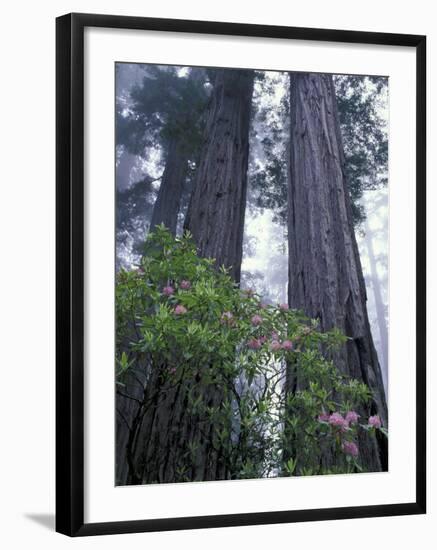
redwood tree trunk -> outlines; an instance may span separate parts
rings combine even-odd
[[[206,123],[205,140],[202,148],[195,186],[188,210],[185,226],[192,234],[202,256],[215,258],[217,266],[225,265],[230,270],[230,274],[236,281],[240,279],[244,222],[246,202],[248,157],[249,157],[249,131],[253,82],[253,71],[224,69],[217,72],[213,93],[209,106]]]
[[[371,334],[366,306],[366,290],[352,220],[351,202],[345,177],[343,148],[339,126],[333,81],[331,75],[301,73],[291,75],[291,133],[288,200],[289,288],[289,303],[291,307],[301,309],[310,317],[319,319],[322,331],[337,327],[351,339],[333,358],[337,367],[341,372],[366,383],[373,392],[373,400],[368,409],[361,411],[362,415],[379,414],[387,427],[387,407],[380,367]],[[375,440],[363,433],[359,441],[361,462],[365,468],[371,471],[387,469],[387,446],[385,438]],[[292,385],[290,379],[286,387],[292,392]]]
[[[215,434],[218,427],[204,414],[190,413],[189,398],[200,398],[207,408],[218,407],[229,399],[224,388],[210,385],[206,388],[199,381],[183,378],[173,387],[169,387],[161,372],[165,365],[151,365],[149,377],[140,392],[136,391],[137,402],[123,404],[130,417],[128,435],[122,427],[119,434],[125,449],[118,468],[119,484],[127,484],[226,479],[230,475],[227,459]],[[231,275],[237,282],[240,277],[246,196],[251,100],[253,85],[253,72],[240,70],[220,70],[217,75],[207,114],[205,138],[201,151],[194,190],[184,226],[191,231],[202,256],[215,258],[218,266],[223,265],[230,268]],[[166,223],[161,215],[160,221],[170,228],[170,217]],[[205,388],[201,397],[196,386]],[[155,213],[151,224],[157,225]],[[124,421],[120,416],[119,425]]]
[[[171,139],[168,145],[165,167],[157,197],[154,206],[150,227],[151,232],[158,224],[164,224],[175,236],[177,225],[178,217],[187,171],[188,157],[180,138],[175,137]]]

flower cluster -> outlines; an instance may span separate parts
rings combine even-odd
[[[340,413],[336,412],[334,412],[329,416],[328,423],[332,426],[336,428],[338,428],[343,432],[347,431],[349,428],[349,424],[347,420]]]
[[[293,344],[291,340],[286,339],[282,343],[277,339],[272,339],[269,343],[269,349],[274,352],[282,350],[287,351],[291,351],[293,348]],[[262,345],[268,342],[268,338],[264,335],[254,338],[250,339],[247,346],[251,349],[261,349]],[[253,343],[256,342],[256,344]]]
[[[259,350],[261,348],[262,344],[263,343],[259,340],[261,339],[253,338],[251,339],[250,339],[247,345],[248,345],[249,349],[255,350]]]
[[[263,323],[263,319],[260,315],[256,314],[251,318],[251,322],[253,326],[258,326],[262,324]]]
[[[187,308],[180,304],[178,304],[174,309],[174,313],[177,315],[182,315],[187,313]]]
[[[346,440],[342,442],[342,449],[344,453],[351,456],[355,458],[357,458],[359,454],[359,450],[357,445],[355,442]]]
[[[344,416],[338,412],[329,413],[323,412],[317,416],[319,422],[328,424],[335,429],[339,433],[343,434],[351,431],[351,427],[357,425],[360,416],[355,410],[349,410]],[[358,446],[355,442],[345,439],[341,442],[341,447],[344,453],[355,458],[358,456],[359,452]],[[377,414],[368,418],[367,427],[378,429],[382,427],[382,423],[380,418]]]
[[[382,427],[382,423],[380,417],[377,415],[373,415],[375,416],[370,416],[368,420],[368,426],[372,427],[373,428],[378,429]]]

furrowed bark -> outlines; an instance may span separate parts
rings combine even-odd
[[[204,143],[202,148],[195,186],[186,217],[185,226],[192,234],[201,255],[205,257],[215,258],[217,266],[225,266],[230,269],[231,276],[238,282],[240,278],[247,185],[247,174],[249,151],[249,131],[253,82],[253,71],[225,69],[217,72],[212,97],[210,101],[207,117]]]
[[[388,419],[386,402],[380,366],[371,335],[366,305],[366,290],[352,220],[351,202],[345,176],[343,148],[340,131],[333,83],[331,75],[301,73],[291,74],[291,137],[288,194],[289,304],[292,308],[302,309],[309,317],[320,319],[321,329],[325,331],[337,327],[351,339],[333,358],[338,369],[343,373],[366,383],[373,392],[373,399],[368,409],[361,411],[363,415],[379,414],[386,428]],[[377,441],[363,433],[359,441],[361,462],[366,469],[372,471],[386,470],[387,466],[387,444],[384,437]],[[292,391],[293,381],[288,379],[287,388]]]

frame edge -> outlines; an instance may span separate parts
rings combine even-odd
[[[80,536],[270,524],[420,514],[426,514],[426,290],[426,36],[259,25],[205,21],[180,20],[93,14],[71,13],[56,18],[56,292],[56,531],[69,536]],[[83,327],[84,323],[83,306],[84,231],[83,146],[83,30],[85,26],[158,30],[173,32],[187,32],[299,39],[307,40],[310,32],[314,35],[310,40],[406,46],[415,47],[417,56],[416,101],[417,124],[416,131],[417,246],[416,289],[422,288],[421,295],[417,291],[416,419],[417,439],[416,502],[387,505],[193,517],[127,521],[84,524],[84,444]]]

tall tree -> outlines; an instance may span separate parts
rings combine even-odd
[[[249,133],[254,71],[226,69],[217,70],[214,87],[207,114],[205,134],[194,188],[184,227],[191,232],[202,256],[214,258],[217,265],[229,268],[231,276],[238,282],[240,278],[247,185],[247,173],[249,153]]]
[[[291,74],[291,95],[290,108],[291,124],[288,199],[289,291],[289,303],[291,307],[304,310],[307,315],[319,319],[322,331],[337,327],[349,337],[347,344],[332,357],[340,372],[366,383],[374,394],[369,410],[362,410],[361,415],[379,414],[387,426],[387,408],[380,366],[371,334],[366,306],[366,290],[354,230],[352,205],[345,173],[345,162],[333,81],[331,75],[304,73]],[[387,469],[387,445],[384,436],[377,440],[365,434],[359,439],[361,461],[368,470],[377,471]],[[299,382],[289,373],[287,391],[294,392]]]
[[[388,179],[388,143],[387,124],[382,115],[387,99],[388,81],[386,77],[343,75],[333,76],[345,161],[345,169],[349,192],[351,199],[354,224],[356,228],[361,226],[367,215],[361,200],[364,192],[386,186]]]
[[[192,467],[184,473],[185,480],[226,479],[229,475],[222,452],[213,445],[213,438],[219,426],[204,413],[198,416],[187,413],[188,402],[199,400],[210,410],[219,407],[223,400],[223,388],[211,382],[202,394],[198,394],[195,381],[182,378],[168,388],[162,374],[164,365],[159,368],[146,364],[138,367],[140,372],[130,376],[126,383],[130,398],[125,397],[126,388],[119,390],[118,407],[119,416],[117,430],[118,443],[122,449],[117,458],[117,481],[122,484],[169,482],[176,481],[187,461],[187,452],[192,458]],[[240,276],[247,178],[248,148],[253,71],[218,70],[213,85],[213,90],[206,116],[205,138],[200,150],[200,157],[194,189],[185,225],[192,233],[202,256],[216,258],[216,263],[230,268],[232,277],[238,282]],[[138,405],[140,395],[143,402],[152,403],[147,409]],[[230,434],[229,426],[221,426]]]

